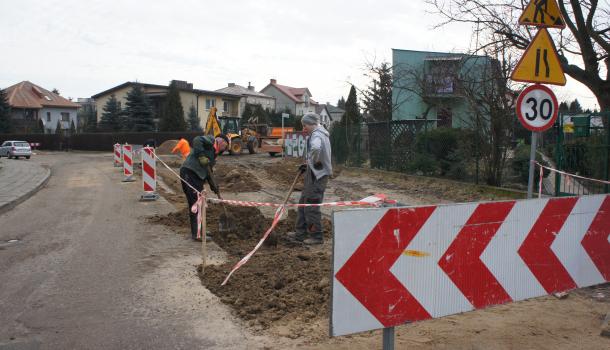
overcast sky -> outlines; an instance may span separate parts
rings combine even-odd
[[[198,89],[216,90],[231,82],[246,86],[249,81],[260,91],[273,77],[281,84],[297,87],[308,87],[317,101],[335,103],[340,96],[347,96],[350,81],[362,88],[367,82],[363,76],[365,63],[371,61],[391,60],[391,48],[452,52],[464,52],[470,45],[470,27],[457,25],[434,30],[430,27],[439,21],[420,0],[354,0],[350,1],[316,0],[297,2],[276,0],[232,1],[178,0],[171,1],[95,0],[25,0],[15,1],[1,0],[0,8],[0,89],[27,79],[48,89],[57,88],[64,97],[87,97],[127,81],[136,81],[167,85],[171,79],[188,80]],[[592,94],[580,84],[568,78],[568,86],[554,89],[560,100],[578,98],[582,105],[593,108],[597,104]]]

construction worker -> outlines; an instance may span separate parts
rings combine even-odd
[[[299,170],[304,176],[304,185],[299,202],[301,204],[317,204],[322,203],[328,180],[332,173],[331,154],[331,149],[328,131],[324,127],[320,125],[320,115],[313,113],[308,113],[303,116],[301,120],[305,133],[309,136],[305,156],[305,163],[299,166]],[[288,238],[296,242],[299,242],[310,245],[323,243],[323,229],[321,221],[321,216],[320,207],[299,207],[295,231],[288,233]]]
[[[184,161],[190,153],[190,148],[189,144],[187,140],[183,138],[181,138],[171,152],[174,153],[180,152],[181,156]]]
[[[188,156],[180,168],[180,177],[199,192],[203,190],[206,180],[210,188],[217,196],[220,199],[222,199],[217,185],[213,177],[212,171],[217,155],[225,150],[227,143],[225,139],[217,140],[213,136],[208,135],[204,136],[196,136],[192,142],[193,145]],[[195,204],[199,194],[182,181],[182,187],[187,199],[191,231],[191,238],[196,241],[201,241],[197,237],[197,214],[191,212],[192,205]]]

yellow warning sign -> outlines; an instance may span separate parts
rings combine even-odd
[[[553,42],[548,32],[545,28],[541,28],[533,39],[513,71],[510,79],[517,81],[536,83],[543,83],[557,85],[566,85],[566,79],[562,68]]]
[[[556,0],[532,0],[530,2],[519,19],[519,24],[526,25],[530,25],[542,27],[565,28],[566,25]]]

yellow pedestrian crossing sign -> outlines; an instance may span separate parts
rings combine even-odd
[[[553,42],[548,32],[545,28],[541,28],[533,39],[513,71],[510,79],[517,81],[535,83],[543,83],[557,85],[566,85],[566,79]]]
[[[566,25],[556,0],[532,0],[530,2],[519,19],[519,24],[543,27],[564,28]]]

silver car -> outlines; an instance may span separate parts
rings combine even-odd
[[[13,158],[17,159],[20,157],[24,157],[29,160],[32,154],[31,149],[29,142],[24,141],[4,141],[0,147],[0,157],[5,156],[9,158]]]

